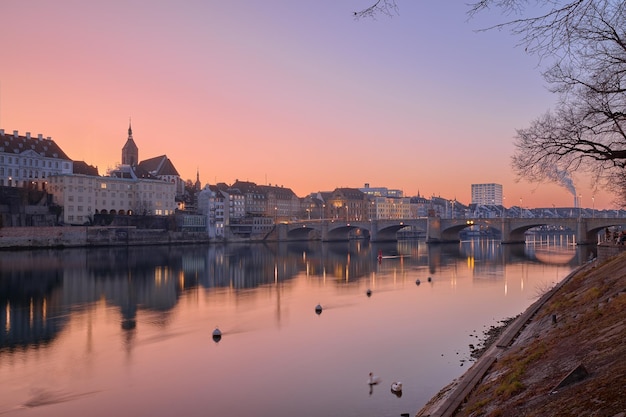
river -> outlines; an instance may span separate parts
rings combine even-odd
[[[493,240],[468,240],[458,244],[430,245],[414,240],[377,244],[365,242],[182,246],[157,246],[0,252],[0,377],[0,414],[10,416],[275,416],[398,416],[403,413],[415,414],[431,396],[471,366],[471,346],[478,347],[485,329],[517,314],[589,257],[594,247],[574,246],[570,235],[535,236],[524,245],[503,245]],[[397,380],[404,384],[401,397],[392,393],[389,386]],[[377,386],[367,384],[370,371],[382,380]],[[216,327],[222,332],[220,341],[212,337]]]

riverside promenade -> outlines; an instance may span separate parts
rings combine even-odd
[[[486,350],[469,370],[459,378],[443,389],[434,397],[417,413],[415,417],[452,417],[472,391],[476,388],[493,364],[505,353],[525,327],[545,303],[550,300],[555,293],[573,277],[577,274],[592,267],[595,261],[591,261],[574,270],[550,290],[545,293],[510,324],[505,329],[491,346]]]

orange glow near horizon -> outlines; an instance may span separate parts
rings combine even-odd
[[[507,208],[522,202],[525,207],[574,207],[574,194],[555,184],[532,184],[516,181],[509,166],[515,132],[551,107],[556,98],[547,92],[534,60],[515,48],[516,39],[504,33],[473,33],[482,22],[467,22],[466,6],[434,3],[426,5],[402,4],[402,13],[394,19],[381,18],[375,21],[353,21],[353,5],[331,2],[305,6],[294,1],[261,8],[254,1],[182,4],[159,1],[146,5],[114,1],[99,4],[37,1],[4,3],[0,45],[8,62],[0,71],[0,128],[52,138],[72,158],[98,167],[101,176],[120,162],[130,117],[140,160],[166,154],[171,159],[183,179],[195,181],[198,171],[202,184],[240,180],[289,187],[300,197],[341,187],[385,187],[402,190],[406,196],[437,196],[470,204],[471,183],[502,183]],[[612,208],[614,196],[593,188],[589,178],[582,176],[573,178],[583,208]]]

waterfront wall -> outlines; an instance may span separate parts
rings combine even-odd
[[[133,227],[103,227],[81,226],[68,226],[66,227],[13,227],[0,229],[0,249],[38,248],[55,247],[116,246],[128,245],[173,244],[196,243],[209,243],[207,232],[177,232],[164,230],[142,229],[137,229]]]
[[[610,242],[603,242],[598,244],[597,251],[597,258],[600,263],[614,256],[621,254],[622,252],[626,252],[626,245],[621,244],[617,244]]]

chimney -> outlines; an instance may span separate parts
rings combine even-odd
[[[0,136],[4,136],[5,132],[4,134],[4,129],[0,129]]]
[[[18,136],[18,131],[16,130],[14,130],[13,133],[14,138],[18,138],[19,134]]]
[[[38,140],[41,141],[42,141],[43,137],[43,135],[42,134],[38,134]]]
[[[29,139],[31,138],[31,133],[30,132],[26,132],[26,138]]]

